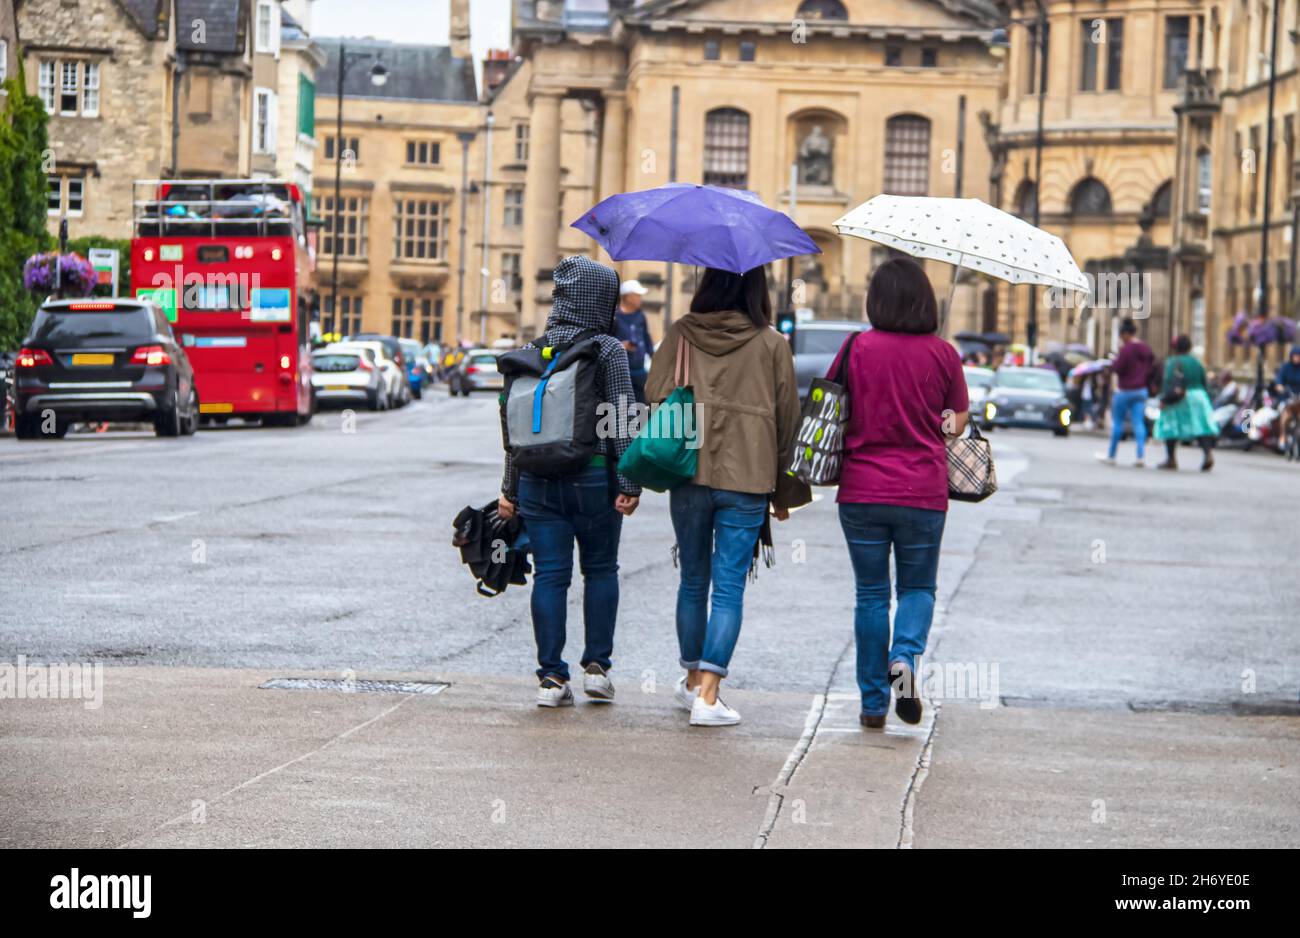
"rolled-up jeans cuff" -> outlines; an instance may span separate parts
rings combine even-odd
[[[698,665],[698,669],[702,671],[706,671],[717,674],[725,678],[728,674],[728,669],[702,660]]]
[[[683,659],[679,659],[679,663],[682,668],[686,670],[696,670],[700,668],[700,663],[698,660],[694,661],[688,661]]]

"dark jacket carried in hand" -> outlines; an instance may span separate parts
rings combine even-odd
[[[630,443],[628,407],[636,401],[628,367],[628,357],[619,340],[611,334],[620,281],[615,270],[583,256],[569,256],[560,261],[554,269],[553,304],[544,335],[523,347],[534,348],[571,341],[585,331],[598,331],[599,353],[596,383],[601,400],[613,406],[624,418],[608,422],[616,432],[597,441],[597,452],[604,455],[609,465],[616,465]],[[517,501],[518,471],[507,451],[501,492],[511,501]],[[617,475],[618,492],[628,495],[640,495],[641,487],[628,479]]]

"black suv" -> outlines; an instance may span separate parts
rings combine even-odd
[[[20,439],[65,436],[72,422],[152,421],[158,436],[192,435],[198,426],[199,406],[192,368],[161,310],[151,302],[121,299],[48,301],[40,308],[15,362],[15,435]]]

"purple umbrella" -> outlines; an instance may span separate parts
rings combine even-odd
[[[740,274],[770,262],[791,256],[822,253],[810,237],[785,214],[766,207],[752,191],[681,183],[672,183],[652,189],[612,195],[571,224],[597,241],[614,260],[653,260],[717,268]]]

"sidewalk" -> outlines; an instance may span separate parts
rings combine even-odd
[[[7,754],[0,772],[0,802],[7,806],[0,846],[113,847],[426,847],[596,845],[639,847],[724,846],[896,846],[902,806],[928,726],[894,726],[865,740],[857,725],[857,700],[833,699],[820,715],[816,769],[797,774],[790,789],[783,784],[800,761],[810,707],[807,695],[733,691],[746,722],[721,732],[687,727],[685,714],[673,708],[670,688],[619,687],[618,704],[546,711],[531,706],[532,680],[487,679],[457,674],[357,675],[361,677],[447,681],[451,685],[436,696],[257,689],[265,679],[312,676],[301,672],[127,667],[106,669],[103,708],[87,711],[80,701],[7,700],[0,717]]]

